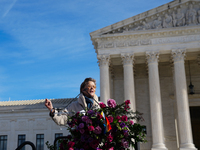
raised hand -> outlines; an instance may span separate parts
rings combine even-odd
[[[47,99],[45,99],[45,105],[49,110],[50,112],[51,110],[52,108],[53,110],[53,106],[51,101]]]

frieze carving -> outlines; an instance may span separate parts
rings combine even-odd
[[[133,41],[129,41],[128,44],[130,46],[138,46],[139,44],[139,40],[135,40]]]
[[[121,56],[122,60],[122,64],[125,65],[133,65],[134,61],[134,54],[124,53],[122,53]]]
[[[161,29],[162,27],[162,20],[160,16],[156,19],[158,20],[154,20],[152,24],[152,28],[155,29]]]
[[[116,46],[119,47],[125,47],[126,46],[125,42],[117,42]]]
[[[173,49],[171,53],[173,62],[182,61],[184,61],[186,54],[186,49],[175,49],[174,51]]]
[[[99,55],[97,57],[100,68],[102,66],[109,66],[110,62],[110,55]]]
[[[180,8],[177,9],[176,19],[175,17],[176,21],[174,25],[175,26],[179,26],[177,27],[185,25],[185,21],[186,23],[185,18],[185,17],[184,13],[182,13]]]
[[[173,26],[172,20],[173,22],[172,18],[173,17],[167,14],[165,14],[165,16],[163,20],[163,28],[169,28]]]
[[[148,17],[142,20],[138,20],[138,22],[133,22],[123,27],[121,27],[112,31],[110,31],[107,33],[104,34],[113,34],[126,32],[131,31],[145,30],[154,29],[168,28],[186,26],[195,25],[199,25],[200,23],[200,7],[198,3],[197,5],[199,8],[195,7],[194,9],[194,6],[191,2],[188,7],[186,4],[184,7],[172,8],[167,11],[163,11],[163,12],[156,15],[151,16]],[[151,19],[156,17],[156,19]],[[146,21],[149,20],[148,22]]]
[[[103,48],[103,44],[102,43],[98,43],[97,49],[98,48],[99,49]]]
[[[190,3],[189,8],[186,13],[187,25],[196,24],[197,24],[197,20],[196,15],[197,13],[195,9],[193,9],[193,5],[191,4]]]
[[[146,40],[142,40],[140,41],[141,45],[150,45],[151,44],[151,40],[149,39],[144,39]]]
[[[159,52],[154,52],[156,51],[152,52],[146,52],[146,59],[148,64],[153,63],[157,63],[159,60]]]
[[[192,35],[188,36],[176,37],[164,38],[156,39],[152,39],[152,44],[161,44],[172,43],[183,42],[198,41],[200,40],[200,35]]]
[[[114,47],[114,43],[112,42],[110,43],[108,43],[103,46],[106,48],[113,48]]]

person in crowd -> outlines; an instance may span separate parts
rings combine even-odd
[[[98,102],[98,98],[96,94],[95,95],[96,89],[96,80],[92,78],[86,78],[82,83],[80,87],[80,94],[77,100],[73,102],[68,106],[64,109],[63,108],[62,113],[59,114],[57,110],[54,107],[53,109],[53,105],[51,101],[47,99],[45,101],[45,106],[49,109],[50,113],[50,115],[55,123],[59,125],[66,125],[67,123],[67,116],[71,114],[72,115],[73,113],[71,112],[84,112],[87,108],[87,110],[92,109],[98,108],[99,106]]]

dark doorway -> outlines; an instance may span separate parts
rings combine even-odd
[[[191,124],[192,126],[193,140],[196,148],[199,149],[200,149],[200,106],[196,107],[190,107]]]

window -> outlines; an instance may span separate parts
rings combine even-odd
[[[18,135],[18,146],[22,144],[24,141],[25,143],[26,136],[27,135]],[[25,150],[25,145],[24,147],[20,150]]]
[[[36,150],[44,150],[44,134],[37,134],[36,137]]]
[[[7,150],[7,135],[1,135],[0,138],[0,150]]]
[[[55,139],[58,137],[60,137],[64,135],[61,133],[56,133],[55,135]],[[59,145],[58,140],[56,143],[56,147],[58,150]]]

